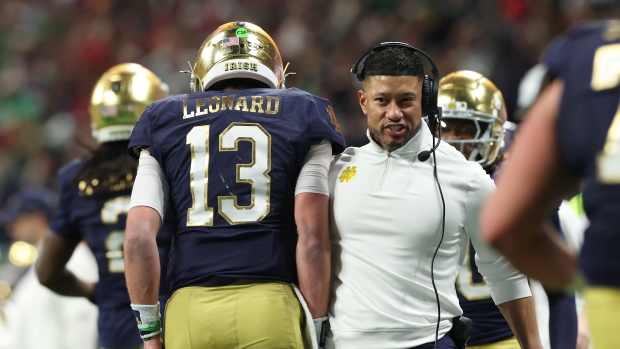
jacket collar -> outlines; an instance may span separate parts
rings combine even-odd
[[[422,121],[417,131],[409,141],[402,146],[390,152],[384,149],[371,137],[368,129],[367,128],[366,135],[369,140],[369,144],[368,149],[373,152],[386,155],[411,159],[412,153],[418,154],[421,151],[430,149],[432,145],[432,139],[433,137],[425,121]]]

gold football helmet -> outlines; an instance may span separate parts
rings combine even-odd
[[[168,96],[168,87],[152,72],[146,68],[136,63],[123,63],[115,66],[106,71],[97,82],[92,93],[90,104],[91,127],[93,136],[99,143],[124,140],[129,139],[134,126],[140,116],[147,106],[155,101]]]
[[[469,161],[475,161],[486,167],[493,165],[497,159],[502,143],[504,130],[503,125],[507,118],[506,108],[502,93],[491,81],[479,73],[472,71],[463,70],[451,73],[440,80],[438,90],[438,104],[442,109],[442,120],[441,125],[442,139],[459,149]]]
[[[247,22],[230,22],[222,25],[209,35],[200,47],[192,69],[190,87],[192,92],[203,91],[222,80],[237,78],[245,78],[257,80],[273,88],[283,88],[284,76],[284,71],[282,59],[279,50],[271,36],[257,25]]]

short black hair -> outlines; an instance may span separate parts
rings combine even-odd
[[[385,47],[372,52],[367,59],[361,75],[363,81],[369,76],[377,75],[400,76],[405,75],[420,76],[424,76],[424,66],[420,57],[414,50],[404,47]]]

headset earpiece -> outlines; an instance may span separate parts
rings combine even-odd
[[[432,117],[431,112],[433,108],[434,102],[436,105],[436,96],[435,99],[433,93],[434,83],[433,78],[428,75],[424,75],[422,86],[422,99],[421,103],[422,111],[423,115],[430,118]]]
[[[438,86],[432,76],[426,75],[425,74],[422,86],[422,112],[425,117],[427,117],[429,127],[435,135],[441,118],[441,108],[437,105],[438,91]]]

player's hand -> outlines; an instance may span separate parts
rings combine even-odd
[[[590,335],[586,319],[585,314],[582,313],[578,319],[578,325],[577,342],[576,349],[590,349]]]
[[[144,342],[144,349],[161,349],[162,347],[160,334]]]
[[[585,333],[579,332],[577,338],[577,342],[576,349],[589,349],[590,347],[590,338],[589,333]]]
[[[97,305],[95,297],[95,294],[96,282],[86,282],[84,283],[85,287],[87,296],[86,297],[90,302],[96,305]]]

